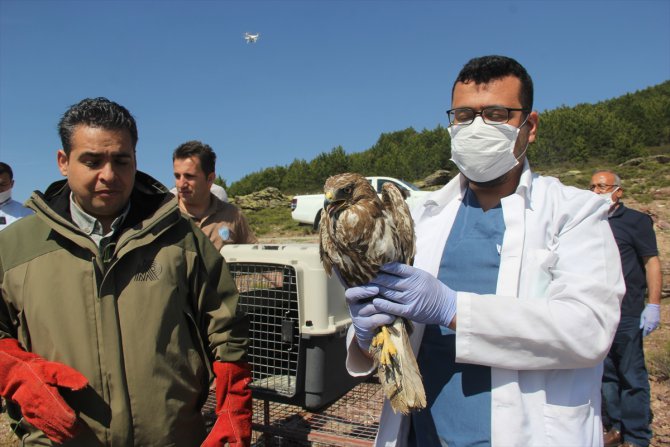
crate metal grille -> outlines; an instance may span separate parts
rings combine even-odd
[[[252,445],[256,447],[274,446],[293,447],[371,447],[379,427],[379,420],[383,403],[383,390],[375,376],[368,381],[359,384],[339,399],[318,412],[310,412],[302,407],[259,399],[253,400],[253,422]],[[209,431],[216,419],[214,412],[215,404],[215,391],[211,390],[208,400],[203,409]]]
[[[298,390],[297,385],[300,345],[297,281],[296,271],[292,266],[280,264],[232,262],[228,264],[240,294],[239,306],[250,318],[250,345],[248,353],[252,371],[251,389],[260,389],[292,398]]]
[[[269,445],[301,446],[368,447],[372,445],[378,430],[383,398],[383,392],[379,383],[365,382],[359,384],[342,397],[323,409],[316,412],[311,412],[296,406],[274,402],[254,400],[253,430],[264,435],[256,436],[257,440],[270,439],[274,442]],[[255,445],[264,445],[258,441]]]

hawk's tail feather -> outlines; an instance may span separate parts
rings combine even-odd
[[[383,326],[374,338],[370,348],[371,353],[378,368],[378,375],[385,394],[389,400],[394,411],[408,414],[412,411],[426,408],[426,398],[421,376],[415,357],[409,342],[409,337],[405,325],[405,319],[397,318],[391,325]]]

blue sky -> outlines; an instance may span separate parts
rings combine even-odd
[[[185,140],[198,139],[211,145],[218,154],[217,171],[228,183],[266,167],[288,164],[296,158],[308,160],[341,144],[348,153],[363,151],[373,145],[381,133],[412,127],[419,130],[448,125],[444,111],[449,108],[451,85],[458,71],[471,57],[501,53],[515,58],[527,68],[535,83],[535,107],[538,111],[605,100],[670,80],[670,0],[640,1],[279,1],[93,1],[0,0],[0,160],[9,163],[15,171],[14,199],[24,201],[34,189],[44,190],[51,182],[61,178],[56,166],[56,151],[61,147],[55,126],[67,107],[85,97],[105,96],[126,106],[139,122],[138,168],[173,187],[171,151]],[[243,32],[260,32],[257,44],[244,44]]]

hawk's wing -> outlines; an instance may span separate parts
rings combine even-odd
[[[412,263],[415,251],[414,229],[409,209],[399,189],[388,182],[383,187],[381,200],[364,177],[348,174],[342,174],[328,178],[324,187],[328,204],[322,213],[320,225],[320,252],[323,265],[329,274],[336,269],[347,286],[354,286],[369,282],[378,272],[382,264],[393,261]],[[410,344],[406,328],[412,325],[403,318],[396,318],[392,325],[383,326],[377,332],[370,346],[370,352],[378,368],[378,375],[384,392],[394,410],[406,414],[426,407],[426,400],[420,372]]]
[[[342,279],[348,287],[368,283],[377,273],[380,267],[385,262],[384,255],[387,250],[382,248],[383,234],[386,230],[387,226],[379,203],[361,201],[354,206],[345,209],[333,216],[323,211],[320,226],[320,253],[323,265],[328,275],[332,274],[333,266],[337,267]]]
[[[401,191],[394,184],[387,182],[382,187],[382,201],[385,209],[392,218],[396,229],[397,247],[399,253],[398,260],[412,266],[415,254],[415,239],[414,226],[410,211]]]

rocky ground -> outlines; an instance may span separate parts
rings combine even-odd
[[[651,444],[652,447],[666,447],[670,446],[670,383],[668,379],[661,380],[658,376],[650,376],[651,394],[651,406],[654,416],[652,424],[653,437]],[[664,335],[666,342],[670,339],[670,329],[667,327],[670,320],[670,306],[666,300],[663,307],[664,309],[663,321],[665,322]]]

